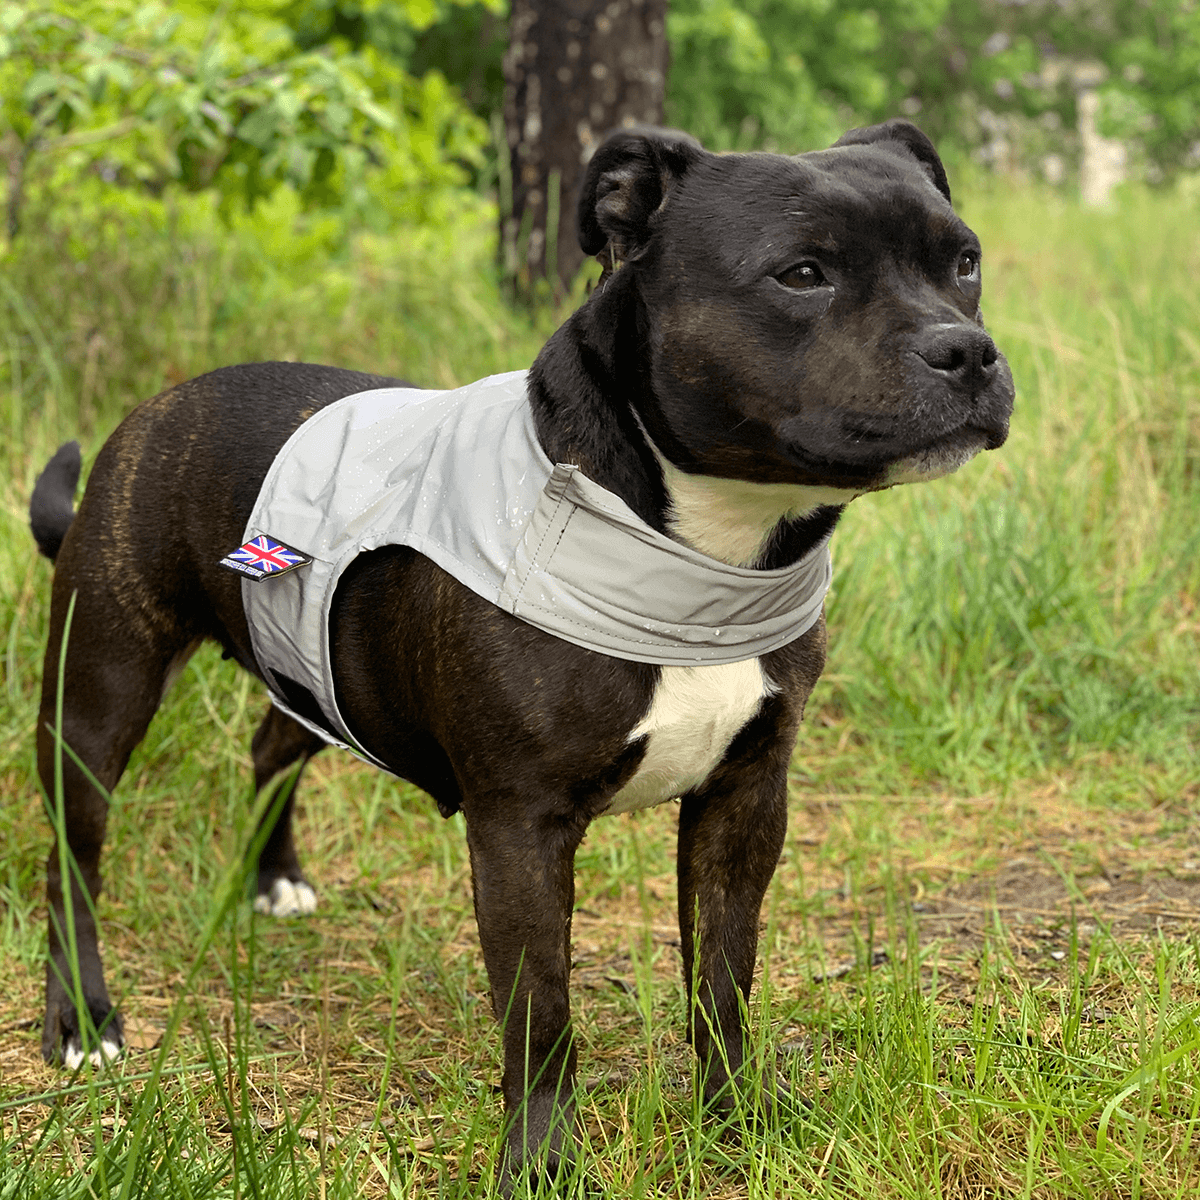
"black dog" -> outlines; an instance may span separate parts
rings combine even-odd
[[[613,493],[649,528],[718,561],[763,572],[788,568],[826,540],[846,503],[859,494],[947,473],[1005,440],[1014,392],[1008,367],[981,324],[980,242],[953,211],[945,173],[931,142],[910,123],[895,121],[846,134],[832,149],[799,156],[709,154],[684,134],[650,129],[617,132],[593,155],[578,212],[582,247],[617,268],[544,347],[528,376],[528,398],[542,451]],[[406,545],[363,552],[342,575],[328,622],[336,700],[355,741],[389,769],[432,793],[443,813],[465,813],[479,931],[497,1015],[505,1016],[503,1089],[509,1117],[504,1176],[535,1160],[549,1171],[572,1152],[574,1056],[568,1001],[574,853],[594,816],[679,797],[678,902],[691,1031],[708,1102],[727,1108],[746,1071],[741,1005],[750,991],[760,904],[784,842],[787,766],[806,700],[825,662],[824,619],[768,653],[721,665],[668,666],[587,650],[503,611]],[[65,446],[38,482],[30,510],[40,548],[57,562],[38,736],[39,770],[49,795],[54,785],[56,682],[65,618],[75,596],[62,701],[62,737],[104,788],[113,788],[175,673],[205,637],[261,678],[238,577],[218,562],[244,539],[251,510],[277,451],[302,422],[341,397],[396,382],[328,367],[273,363],[222,369],[167,391],[133,411],[100,452],[77,516],[71,517],[79,450]],[[61,877],[57,849],[49,857],[50,949],[43,1054],[73,1063],[119,1050],[122,1031],[106,990],[89,903]],[[94,899],[107,806],[83,770],[63,756],[67,841]],[[290,794],[258,862],[259,905],[274,912],[309,908],[313,899],[292,846]],[[252,742],[257,787],[322,748],[320,711],[306,725],[272,707]],[[81,1029],[65,981],[72,978],[62,931],[71,903],[84,993],[97,1032]]]

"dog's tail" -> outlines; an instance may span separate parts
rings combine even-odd
[[[30,500],[30,526],[40,552],[52,561],[56,559],[63,540],[75,514],[73,502],[81,468],[81,455],[79,443],[72,441],[61,445],[36,480]]]

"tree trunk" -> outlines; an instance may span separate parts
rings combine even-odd
[[[501,235],[505,266],[518,295],[532,299],[537,280],[549,278],[556,297],[569,284],[584,260],[577,236],[576,206],[588,159],[609,130],[621,125],[661,123],[667,63],[666,18],[667,0],[512,0],[509,50],[505,57],[505,121],[509,162],[508,180],[502,182]]]

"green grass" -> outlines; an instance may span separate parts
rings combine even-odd
[[[598,823],[579,853],[573,1002],[581,1044],[582,1186],[612,1197],[1179,1197],[1200,1195],[1200,941],[1197,739],[1200,734],[1200,305],[1193,197],[1130,192],[1114,213],[1090,213],[1042,191],[958,187],[984,244],[988,325],[1011,362],[1020,392],[1010,442],[948,480],[857,501],[837,533],[829,669],[812,699],[792,771],[792,827],[764,915],[760,980],[750,1012],[759,1059],[790,1088],[769,1125],[735,1140],[695,1111],[673,916],[673,807]],[[487,1196],[501,1127],[498,1042],[474,929],[465,838],[421,793],[331,753],[317,759],[303,793],[299,840],[323,907],[303,922],[252,915],[239,866],[253,827],[248,739],[266,704],[260,690],[210,649],[199,653],[165,704],[114,796],[100,905],[110,986],[124,1009],[134,1049],[116,1069],[67,1078],[42,1066],[38,1052],[48,821],[32,780],[32,733],[51,569],[34,556],[23,514],[34,475],[59,440],[81,435],[88,461],[123,412],[164,385],[226,362],[274,357],[330,361],[445,385],[528,363],[553,322],[507,313],[491,278],[485,225],[464,219],[451,238],[418,231],[341,246],[282,202],[270,220],[218,232],[198,201],[157,222],[152,212],[64,217],[0,264],[0,414],[5,430],[0,581],[3,662],[0,779],[0,1197]]]

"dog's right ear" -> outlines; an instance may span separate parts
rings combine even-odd
[[[589,257],[610,246],[614,260],[633,261],[644,255],[672,188],[705,152],[696,140],[679,131],[649,127],[635,127],[616,131],[605,140],[591,157],[580,197],[578,211],[579,243]]]
[[[916,125],[902,118],[894,118],[877,125],[850,130],[835,143],[835,147],[850,145],[891,144],[903,149],[919,163],[948,202],[952,202],[950,188],[944,167],[933,143]]]

